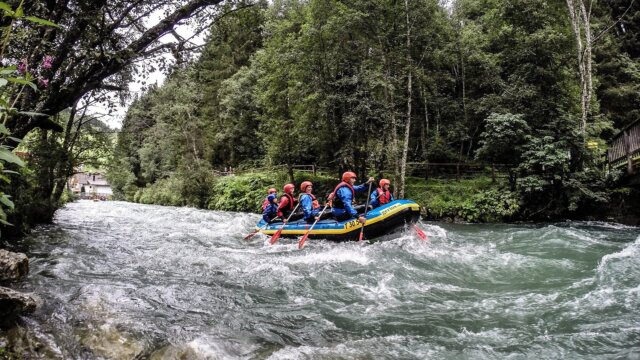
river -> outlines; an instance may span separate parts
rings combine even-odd
[[[595,358],[640,358],[640,229],[615,224],[575,222],[529,225],[473,225],[421,224],[431,241],[423,242],[408,230],[372,244],[338,243],[310,240],[301,252],[289,239],[270,247],[260,235],[249,241],[242,240],[258,219],[258,215],[123,203],[82,201],[69,204],[56,213],[55,224],[39,227],[19,245],[30,257],[31,274],[19,288],[36,293],[41,303],[36,313],[24,319],[25,326],[47,349],[46,357],[93,359],[374,359]]]

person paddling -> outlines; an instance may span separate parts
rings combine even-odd
[[[273,219],[277,217],[278,207],[279,205],[277,200],[277,196],[275,193],[271,193],[273,194],[268,195],[266,201],[268,201],[268,205],[264,208],[263,213],[263,220],[268,223],[271,223]]]
[[[332,203],[333,210],[331,211],[337,220],[341,221],[357,217],[360,223],[364,224],[366,220],[364,216],[358,216],[358,212],[352,205],[356,193],[366,192],[368,188],[366,185],[375,181],[371,176],[366,183],[360,185],[354,186],[357,178],[355,173],[349,171],[342,174],[342,181],[335,187],[334,191],[330,194],[329,199]]]
[[[319,207],[319,203],[315,196],[312,194],[313,184],[309,181],[303,181],[300,187],[301,194],[300,199],[300,205],[304,213],[303,219],[309,223],[313,223],[320,210]]]
[[[384,205],[394,200],[393,194],[389,191],[390,184],[390,180],[386,179],[381,179],[379,183],[379,188],[372,192],[370,198],[370,203],[374,209],[375,208]]]
[[[286,184],[283,188],[284,193],[280,199],[280,202],[278,206],[277,212],[277,216],[281,218],[286,219],[291,213],[294,209],[297,201],[293,195],[294,188],[295,188],[293,184]]]
[[[277,190],[274,188],[269,188],[267,193],[267,197],[264,200],[262,206],[262,210],[264,211],[271,202],[270,200],[269,202],[269,196],[273,194],[277,200]]]

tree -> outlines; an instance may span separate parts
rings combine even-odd
[[[157,0],[124,0],[108,1],[104,0],[42,1],[26,2],[23,12],[57,23],[59,28],[43,28],[35,24],[26,26],[22,38],[13,41],[6,56],[10,59],[25,59],[29,68],[34,68],[43,61],[50,61],[50,66],[40,81],[47,88],[39,92],[26,87],[20,100],[21,109],[53,116],[70,107],[88,93],[101,89],[121,91],[135,70],[134,64],[143,59],[149,59],[172,50],[177,57],[191,49],[189,39],[183,39],[172,31],[178,23],[191,19],[200,24],[197,33],[207,28],[211,18],[216,19],[222,14],[216,6],[223,0],[186,0],[169,3]],[[36,127],[62,131],[62,127],[47,116],[14,116],[7,122],[15,137],[21,138]],[[158,24],[147,26],[151,14],[163,14]],[[162,43],[158,41],[170,33],[177,41]]]
[[[576,49],[580,79],[581,113],[582,111],[580,126],[581,133],[584,135],[586,128],[587,121],[590,111],[593,90],[592,73],[592,59],[593,39],[591,31],[591,2],[588,7],[584,0],[566,0],[571,24],[575,37]]]

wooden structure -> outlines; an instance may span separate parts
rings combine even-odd
[[[472,178],[481,175],[490,175],[494,183],[497,177],[507,177],[509,170],[515,166],[508,164],[476,163],[440,163],[418,162],[407,162],[407,175],[424,177],[425,179],[432,178],[454,178],[459,181],[462,178]]]
[[[607,153],[607,158],[610,168],[626,168],[628,174],[634,174],[640,160],[640,121],[639,119],[626,127],[611,140]]]

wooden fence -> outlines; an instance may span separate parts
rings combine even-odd
[[[624,129],[611,140],[607,153],[607,158],[610,168],[625,168],[629,174],[634,174],[635,172],[636,163],[640,161],[640,120],[637,120]]]
[[[407,175],[424,177],[425,179],[430,178],[453,178],[457,179],[475,177],[479,175],[485,175],[490,176],[495,183],[496,178],[508,177],[508,170],[514,166],[510,164],[473,163],[447,163],[411,162],[407,164]]]
[[[498,178],[507,177],[509,168],[514,167],[509,164],[473,163],[440,163],[418,162],[407,162],[407,175],[410,176],[424,177],[425,179],[432,178],[454,178],[457,180],[474,177],[482,175],[490,176],[494,181]],[[286,165],[278,165],[267,167],[235,170],[228,167],[222,171],[214,170],[214,174],[218,176],[224,176],[249,172],[286,171],[287,169]],[[329,172],[332,169],[310,165],[305,165],[297,164],[292,166],[293,170],[297,172],[307,172],[315,175],[319,171]],[[393,169],[385,169],[384,172],[388,174],[393,174]]]

